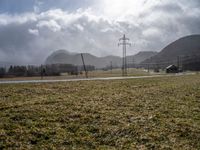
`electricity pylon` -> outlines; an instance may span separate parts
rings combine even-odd
[[[127,67],[126,52],[126,47],[127,45],[130,46],[132,45],[128,42],[129,40],[129,38],[126,38],[125,33],[122,38],[119,39],[119,41],[118,46],[122,45],[123,54],[122,61],[122,76],[127,76]]]

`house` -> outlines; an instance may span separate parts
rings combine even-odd
[[[177,66],[173,65],[169,65],[166,69],[166,73],[178,73],[179,72],[179,68]]]

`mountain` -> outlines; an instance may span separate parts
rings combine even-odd
[[[49,56],[48,56],[45,62],[45,64],[67,64],[82,65],[81,53],[72,53],[65,50],[58,50],[54,52]],[[97,57],[88,53],[83,53],[84,58],[86,66],[87,65],[92,65],[96,67],[97,68],[103,68],[111,65],[109,64],[112,62],[113,67],[121,67],[122,63],[122,58],[117,56],[112,56],[112,55],[104,57]],[[132,64],[134,59],[134,63],[140,63],[140,62],[157,54],[156,52],[139,52],[138,54],[130,56],[127,56],[127,62]]]
[[[145,60],[154,56],[159,52],[149,51],[143,51],[136,54],[137,55],[127,56],[127,60],[129,63],[133,63],[134,62],[136,64],[138,64]]]
[[[71,53],[65,50],[58,50],[54,52],[49,56],[48,56],[45,62],[45,64],[67,64],[82,65],[81,53]],[[112,60],[113,66],[120,66],[121,64],[121,58],[116,56],[115,56],[97,57],[88,53],[83,53],[84,59],[86,65],[92,65],[96,67],[97,68],[102,68],[107,66],[111,64],[110,63]]]
[[[142,62],[143,63],[149,63],[166,62],[172,62],[176,61],[178,57],[182,57],[191,56],[200,55],[200,35],[191,35],[179,39],[175,41],[168,45],[163,49],[156,55]]]

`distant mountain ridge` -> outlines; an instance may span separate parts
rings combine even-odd
[[[130,64],[134,63],[135,64],[161,63],[164,62],[174,62],[176,61],[178,56],[183,56],[200,55],[200,35],[192,35],[184,37],[183,37],[175,41],[168,45],[159,52],[145,51],[140,52],[135,55],[129,56],[127,56],[127,63]],[[58,50],[53,53],[46,59],[45,63],[47,64],[68,63],[66,64],[82,65],[82,63],[80,53],[72,53],[65,50]],[[103,68],[110,65],[111,60],[112,61],[112,65],[115,66],[121,67],[122,62],[122,58],[117,56],[115,56],[97,57],[88,53],[84,53],[84,56],[86,65],[92,65],[96,67],[97,68]]]
[[[67,64],[82,65],[81,54],[79,53],[72,53],[68,51],[64,50],[57,50],[47,57],[45,64]],[[98,57],[88,53],[83,53],[84,58],[85,60],[85,64],[88,65],[92,65],[96,67],[97,68],[103,68],[111,65],[109,64],[112,62],[113,67],[121,67],[122,63],[122,58],[117,56],[111,56],[113,55],[102,57]],[[157,52],[140,52],[135,55],[129,56],[127,56],[127,62],[130,63],[139,63],[145,60],[146,59],[151,57],[157,54]]]
[[[200,55],[200,35],[191,35],[189,36],[183,37],[173,42],[168,45],[163,49],[156,55],[142,62],[143,63],[151,63],[168,62],[172,62],[178,59],[176,58],[178,57],[191,56]]]
[[[158,52],[152,51],[140,51],[142,52],[138,52],[137,54],[129,56],[127,56],[127,59],[128,63],[133,63],[138,64],[145,60],[150,58],[156,55]]]

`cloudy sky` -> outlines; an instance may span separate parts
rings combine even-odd
[[[59,49],[65,49],[72,52],[88,52],[97,56],[116,55],[120,56],[122,54],[122,50],[117,45],[118,39],[125,33],[131,40],[132,46],[128,50],[128,54],[134,54],[140,51],[159,51],[169,43],[183,36],[194,34],[200,34],[200,0],[0,0],[0,62],[6,62],[20,64],[38,64],[43,63],[46,57],[52,52]]]

